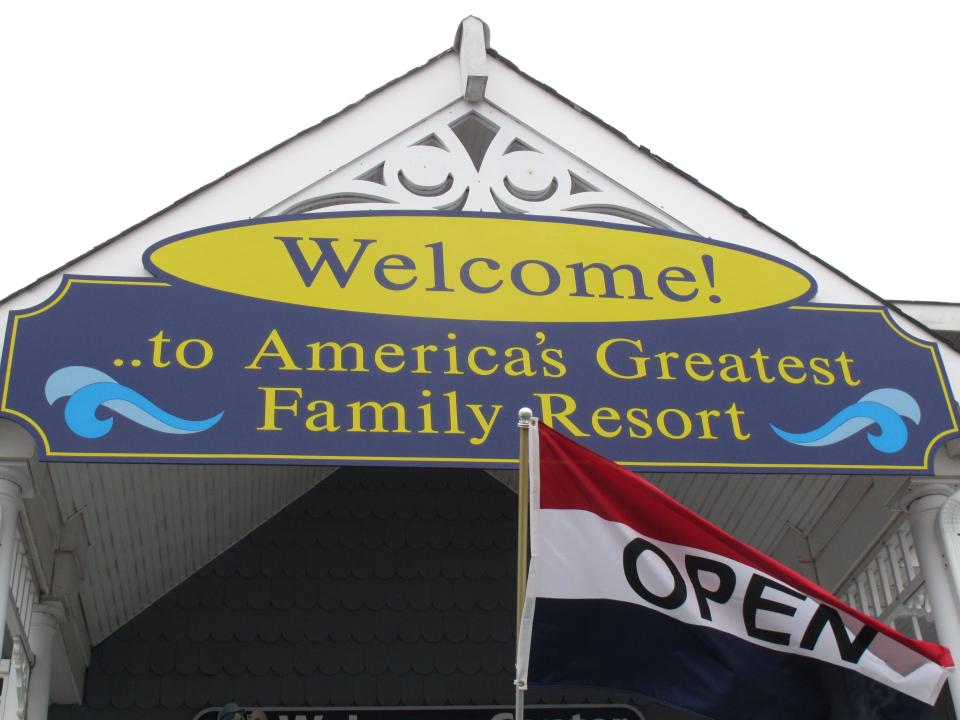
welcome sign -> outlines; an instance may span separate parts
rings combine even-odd
[[[189,232],[159,243],[145,252],[144,263],[156,279],[68,277],[48,302],[11,315],[3,361],[2,413],[34,431],[44,459],[120,461],[320,463],[508,467],[516,463],[516,410],[529,405],[542,420],[627,466],[669,469],[804,469],[812,471],[929,472],[934,446],[959,428],[936,346],[904,334],[881,307],[845,307],[808,304],[817,289],[811,276],[782,260],[721,242],[621,225],[526,216],[400,212],[289,216],[236,223]]]

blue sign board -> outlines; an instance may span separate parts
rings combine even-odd
[[[242,462],[513,467],[517,461],[516,412],[528,405],[540,419],[626,466],[667,470],[929,472],[936,443],[958,432],[953,402],[935,345],[906,335],[883,308],[810,304],[815,287],[810,277],[786,263],[722,243],[618,226],[541,219],[412,214],[309,216],[240,223],[186,234],[154,246],[144,258],[156,279],[66,277],[56,294],[38,307],[12,313],[6,341],[0,414],[23,423],[37,436],[42,459],[129,462]],[[507,240],[483,242],[484,233]]]

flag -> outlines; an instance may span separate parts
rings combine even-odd
[[[952,667],[949,649],[909,638],[841,602],[816,584],[709,523],[640,477],[542,425],[530,429],[531,562],[518,646],[517,683],[521,689],[549,686],[602,687],[635,692],[718,720],[852,718],[887,720],[926,717]]]

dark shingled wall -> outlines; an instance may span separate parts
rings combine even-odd
[[[516,496],[482,471],[347,468],[340,470],[154,604],[94,649],[87,677],[84,707],[53,706],[50,720],[189,720],[201,709],[232,701],[251,706],[368,706],[513,704]],[[628,696],[572,690],[529,695],[528,702],[631,702]],[[691,717],[631,699],[650,718]]]

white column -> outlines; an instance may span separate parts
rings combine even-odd
[[[31,618],[30,637],[30,644],[35,656],[35,662],[31,672],[27,697],[26,720],[46,720],[50,703],[50,692],[52,673],[54,646],[61,622],[65,619],[65,612],[61,603],[56,601],[45,601],[34,606]]]
[[[20,484],[0,474],[0,622],[5,629],[9,603],[11,578],[15,555],[15,546],[22,493]]]
[[[960,610],[952,588],[952,581],[948,573],[938,532],[938,519],[940,510],[945,501],[955,490],[950,486],[932,482],[914,481],[910,491],[904,499],[907,510],[907,517],[932,610],[939,643],[949,648],[955,660],[960,660]],[[954,671],[948,681],[955,711],[960,718],[960,675]]]

